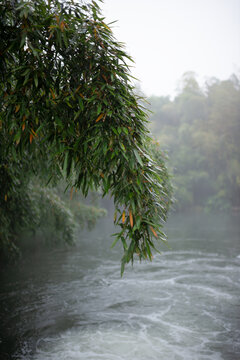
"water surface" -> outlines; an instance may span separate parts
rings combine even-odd
[[[98,360],[166,360],[236,360],[240,359],[240,261],[239,220],[236,216],[231,218],[221,216],[209,217],[194,214],[190,216],[171,216],[167,228],[171,250],[164,247],[162,255],[155,255],[152,263],[135,263],[133,268],[128,266],[123,278],[120,277],[120,267],[121,247],[110,251],[111,238],[107,220],[90,235],[82,234],[77,247],[70,249],[58,249],[54,251],[37,254],[1,275],[1,291],[0,296],[1,316],[0,321],[1,359],[57,360],[77,360],[81,359]]]

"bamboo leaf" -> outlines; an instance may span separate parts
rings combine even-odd
[[[133,150],[137,160],[139,164],[143,167],[143,163],[141,158],[137,150],[133,149],[135,150]]]
[[[125,221],[125,209],[122,214],[122,222],[124,225]]]
[[[158,236],[156,232],[152,226],[150,226],[150,228],[155,237],[158,238]]]
[[[50,91],[53,99],[57,98],[56,97],[54,92],[50,87]]]
[[[119,237],[117,237],[113,242],[111,246],[111,248],[113,248],[119,240]]]
[[[37,89],[38,86],[38,78],[36,73],[34,73],[34,82]]]
[[[96,120],[96,123],[102,119],[104,115],[104,113],[103,113],[101,114],[100,114]]]
[[[133,228],[133,218],[131,210],[129,210],[129,216],[131,228]]]

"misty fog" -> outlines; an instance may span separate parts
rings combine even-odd
[[[39,121],[35,113],[21,116],[18,128],[14,122],[21,111],[21,101],[8,88],[10,83],[1,85],[3,97],[12,96],[13,125],[3,128],[9,112],[1,99],[0,140],[5,145],[13,135],[13,146],[0,145],[0,176],[1,185],[0,214],[0,360],[166,360],[238,360],[240,356],[240,147],[240,75],[239,71],[240,51],[240,8],[237,0],[205,2],[179,1],[121,2],[106,0],[100,7],[106,19],[104,38],[100,41],[100,24],[89,35],[85,29],[95,22],[87,20],[77,34],[86,37],[86,68],[81,79],[86,86],[96,77],[98,82],[91,95],[86,96],[80,85],[68,94],[63,81],[64,100],[72,113],[76,126],[72,128],[65,114],[61,123],[61,111],[49,123],[54,135],[47,137],[40,148],[40,131],[45,130],[42,124],[36,134],[34,127]],[[121,101],[131,104],[126,91],[125,99],[114,86],[115,78],[126,87],[126,63],[118,61],[119,68],[107,69],[100,63],[106,54],[115,62],[107,34],[111,27],[118,41],[125,41],[125,47],[136,63],[129,62],[131,73],[141,81],[132,78],[130,89],[139,101],[128,112],[129,124],[121,113]],[[55,14],[56,25],[48,25],[47,42],[53,41],[55,29],[63,38],[61,45],[63,49],[67,42],[64,31],[68,32],[68,25]],[[139,238],[134,245],[124,234],[125,229],[137,234],[142,224],[150,240],[151,249]],[[44,77],[30,76],[24,67],[26,79],[20,95],[22,99],[31,92],[25,88],[30,81],[34,93]],[[84,172],[79,175],[70,159],[72,152],[82,147],[87,155],[74,161],[85,164]],[[45,109],[55,109],[63,100],[58,99],[57,90],[50,88]],[[160,220],[160,231],[156,232],[148,205],[153,197]],[[109,167],[94,169],[95,159],[103,159],[109,156]],[[21,35],[27,27],[28,14],[24,13],[26,3],[19,11],[24,19]],[[146,114],[146,129],[131,110]],[[27,152],[35,140],[40,150],[35,157]],[[102,127],[100,132],[88,134],[81,122],[85,115],[86,129]],[[152,195],[140,204],[141,188]],[[46,94],[41,88],[41,94],[31,102],[37,105]],[[93,58],[98,68],[87,80],[87,73],[92,71]],[[62,138],[55,153],[53,136]],[[74,83],[78,67],[75,63],[75,73],[65,83]],[[7,62],[13,60],[15,55],[9,57],[2,67],[0,75],[4,73]],[[86,142],[71,142],[75,136],[82,136]],[[24,161],[29,162],[31,170],[24,173]],[[1,157],[10,146],[14,148],[3,160]],[[118,194],[123,194],[128,201],[116,201]],[[49,76],[54,78],[56,70],[53,65]],[[11,189],[7,191],[13,173],[14,179]],[[25,45],[27,57],[33,50]],[[19,138],[29,131],[27,141]],[[110,123],[111,132],[102,130]],[[70,137],[64,137],[69,128],[72,132]],[[123,78],[116,72],[123,68]],[[105,113],[104,106],[110,106],[110,111]],[[121,182],[117,176],[120,171],[123,175]],[[20,35],[25,37],[30,44],[31,36]],[[106,92],[112,96],[108,104]],[[64,145],[69,151],[63,156]],[[53,52],[57,49],[53,46],[47,49]],[[74,102],[78,95],[77,111]],[[67,58],[75,57],[68,51]],[[114,110],[118,115],[112,121]],[[129,155],[132,146],[134,158]],[[120,158],[112,164],[115,155]],[[161,190],[161,197],[157,191],[157,185]],[[87,157],[94,150],[96,155]],[[99,41],[97,52],[94,46]],[[118,23],[108,24],[118,19]]]

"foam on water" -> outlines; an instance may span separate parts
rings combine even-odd
[[[61,292],[66,296],[63,303],[68,317],[75,316],[75,320],[67,330],[60,332],[56,336],[44,337],[38,340],[35,353],[31,358],[35,360],[68,360],[88,359],[121,360],[125,359],[138,360],[150,360],[169,359],[190,360],[194,359],[205,360],[209,359],[214,360],[238,359],[236,354],[240,354],[240,342],[236,341],[239,321],[234,322],[232,316],[239,319],[239,315],[228,310],[237,304],[239,292],[234,286],[239,269],[233,261],[229,261],[227,267],[209,268],[209,262],[210,254],[197,258],[195,253],[195,262],[189,261],[191,254],[182,252],[176,256],[185,256],[186,260],[179,263],[172,253],[172,259],[161,257],[156,257],[153,268],[148,264],[138,265],[121,280],[117,274],[119,270],[115,263],[109,262],[90,271],[80,280],[61,284]],[[59,288],[50,286],[47,301],[48,306],[55,303],[59,295]],[[155,271],[158,267],[164,271]],[[235,339],[231,336],[235,330]]]
[[[67,359],[103,359],[108,360],[121,359],[137,359],[141,360],[150,359],[192,359],[196,358],[196,354],[202,354],[202,359],[214,359],[222,359],[220,354],[209,350],[204,350],[204,340],[199,340],[196,334],[189,333],[185,334],[181,326],[175,330],[178,334],[170,348],[169,343],[174,336],[170,331],[167,337],[159,336],[159,333],[154,333],[143,327],[140,329],[133,329],[130,327],[126,326],[124,327],[110,329],[102,327],[98,330],[94,329],[90,329],[82,331],[80,329],[62,334],[61,337],[44,340],[38,344],[37,355],[33,358],[38,360]],[[186,343],[186,336],[188,339],[188,347],[183,347],[182,342]]]

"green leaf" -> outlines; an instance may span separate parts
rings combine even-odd
[[[143,167],[143,163],[141,158],[137,150],[133,149],[135,150],[133,150],[136,158],[139,164]]]
[[[125,259],[122,259],[121,264],[121,276],[122,278],[125,268]]]
[[[81,97],[79,97],[78,100],[79,106],[81,110],[82,112],[84,108],[83,102]]]
[[[150,261],[152,260],[152,254],[147,240],[146,242],[146,248],[148,256]]]
[[[97,116],[101,113],[102,107],[102,105],[100,104],[98,104],[97,111]]]
[[[119,142],[120,146],[125,153],[126,151],[126,149],[123,143]]]
[[[83,110],[79,110],[75,115],[74,117],[74,121],[77,120],[77,119],[81,113],[82,111]]]
[[[117,237],[113,242],[111,246],[111,248],[113,248],[119,240],[119,237]]]
[[[38,77],[36,73],[34,73],[34,82],[37,89],[38,86]]]
[[[22,134],[21,130],[18,130],[18,131],[15,135],[13,139],[14,142],[19,142],[20,138],[21,138],[21,134]]]
[[[112,131],[118,136],[118,133],[116,129],[112,126],[111,127]]]
[[[27,34],[28,33],[24,32],[23,31],[21,39],[20,48],[22,48],[25,44]]]
[[[69,151],[66,151],[65,156],[63,168],[63,172],[65,175],[66,177],[66,173],[68,162]]]
[[[121,237],[121,239],[124,249],[127,250],[128,250],[128,247],[125,239],[122,235]]]

